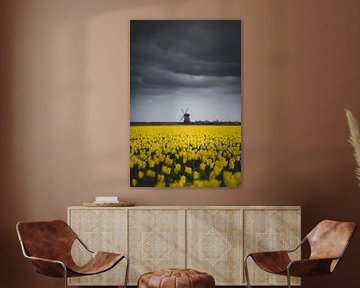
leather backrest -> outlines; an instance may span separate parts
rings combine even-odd
[[[328,220],[324,220],[317,225],[307,236],[311,249],[311,253],[310,258],[336,258],[341,256],[341,255],[347,247],[348,243],[351,239],[354,232],[356,228],[356,222],[341,222]]]
[[[53,221],[27,222],[21,222],[17,223],[16,228],[19,240],[23,242],[26,250],[30,256],[59,260],[68,258],[71,254],[71,248],[76,238],[76,234],[67,223],[61,220],[55,220]]]

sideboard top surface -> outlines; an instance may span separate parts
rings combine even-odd
[[[148,210],[157,209],[172,210],[172,209],[176,210],[197,209],[201,210],[204,209],[209,209],[232,210],[236,210],[240,209],[253,210],[272,209],[291,210],[301,210],[301,206],[143,206],[121,207],[96,207],[74,206],[69,206],[68,209],[128,209],[137,210],[137,209],[141,210],[150,209]]]

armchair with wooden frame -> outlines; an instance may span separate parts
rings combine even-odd
[[[17,223],[16,228],[22,251],[24,256],[31,260],[36,272],[47,276],[54,277],[64,278],[64,286],[67,287],[67,277],[73,277],[86,276],[101,273],[109,270],[116,266],[123,258],[127,261],[124,284],[123,288],[126,288],[128,276],[129,260],[125,254],[121,254],[106,252],[95,252],[91,251],[66,222],[58,219],[53,221],[27,222],[21,222]],[[79,241],[82,245],[91,255],[90,259],[84,266],[78,266],[74,261],[71,255],[71,250],[72,246],[75,241]]]
[[[267,272],[287,276],[288,287],[291,288],[291,276],[300,277],[322,275],[332,273],[339,262],[345,253],[356,228],[356,223],[352,222],[341,222],[328,220],[324,220],[317,225],[300,243],[298,246],[291,250],[262,252],[251,253],[246,256],[244,260],[244,269],[247,286],[249,288],[251,287],[249,277],[247,261],[250,256],[259,268]],[[311,248],[310,258],[292,261],[289,256],[289,253],[293,252],[303,245],[307,240]]]

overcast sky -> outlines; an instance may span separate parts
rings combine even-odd
[[[189,112],[191,121],[202,120],[241,121],[240,91],[241,57],[241,36],[240,21],[218,21],[174,20],[132,20],[130,24],[131,44],[130,50],[131,72],[130,98],[131,102],[131,122],[138,122],[166,121],[174,122],[179,121],[182,116],[181,109],[189,108]]]

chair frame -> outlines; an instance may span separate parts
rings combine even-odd
[[[66,266],[62,261],[50,259],[42,258],[31,256],[28,254],[24,245],[23,241],[19,240],[21,247],[22,252],[25,258],[32,260],[42,261],[61,265],[63,269],[64,287],[66,288],[68,287],[68,283],[67,278],[68,270]],[[126,268],[125,277],[124,281],[123,288],[127,288],[129,269],[130,260],[127,255],[123,255],[123,256],[126,260]],[[76,238],[87,251],[92,254],[96,253],[90,249],[89,248],[79,237],[75,232]]]
[[[248,288],[253,288],[250,284],[248,268],[247,261],[249,257],[250,257],[252,253],[249,253],[244,259],[244,269],[247,287]],[[302,260],[295,260],[293,261],[292,261],[288,264],[286,269],[287,283],[288,288],[291,288],[291,280],[290,269],[292,265],[296,262],[300,261]],[[281,250],[285,252],[290,253],[294,252],[299,248],[308,240],[307,236],[301,240],[301,241],[295,248],[288,250]],[[344,255],[350,242],[349,240],[348,240],[341,254],[337,257],[331,258],[331,260],[340,260]],[[313,260],[327,260],[330,258],[313,258]]]

